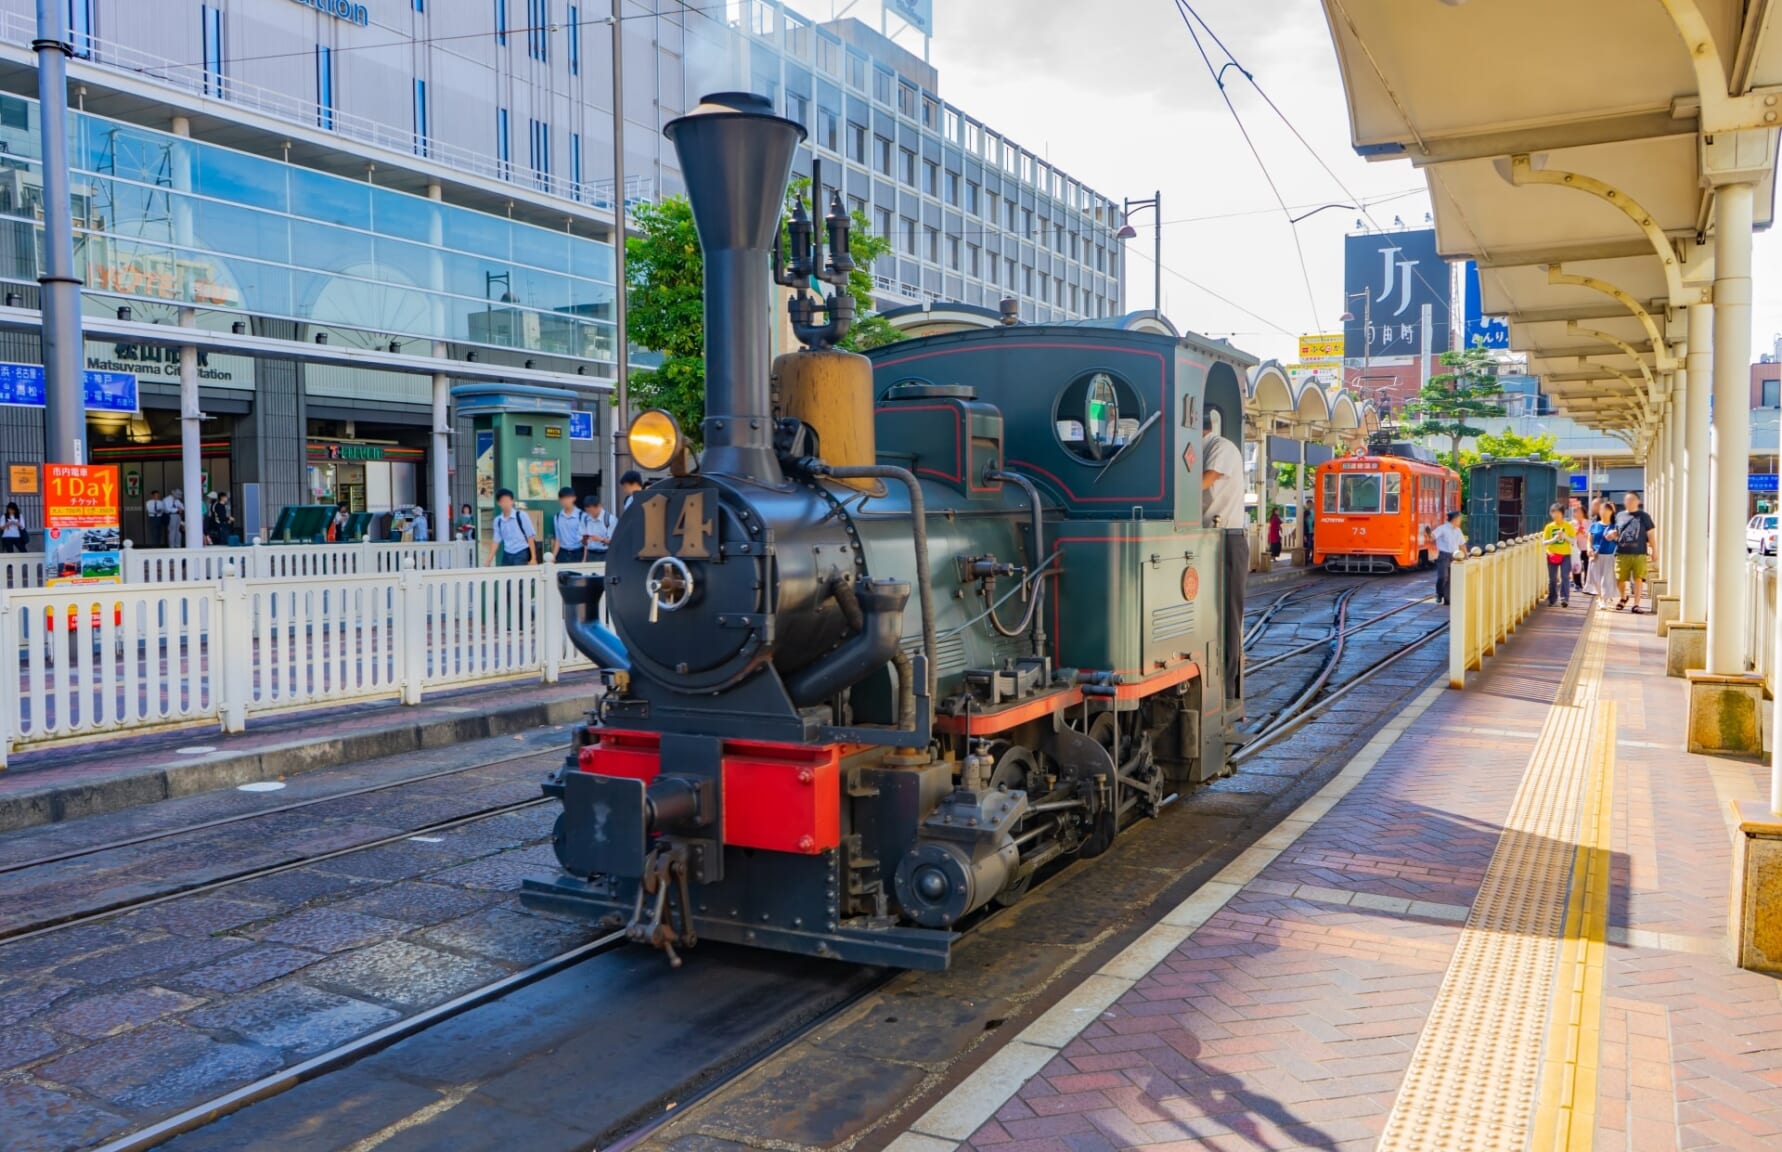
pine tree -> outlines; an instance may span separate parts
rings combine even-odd
[[[1447,437],[1452,445],[1446,462],[1458,469],[1461,462],[1461,442],[1467,438],[1483,435],[1486,431],[1470,422],[1504,415],[1506,410],[1501,403],[1502,391],[1497,381],[1497,366],[1481,342],[1474,347],[1442,353],[1440,364],[1449,371],[1433,377],[1421,389],[1418,398],[1406,407],[1406,412],[1418,421],[1408,431],[1413,437]]]

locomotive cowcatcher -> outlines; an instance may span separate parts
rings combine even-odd
[[[837,195],[820,221],[799,206],[781,218],[802,129],[755,95],[718,94],[670,124],[704,253],[706,397],[702,450],[695,454],[668,413],[639,415],[628,438],[638,464],[663,474],[621,513],[602,576],[560,574],[570,637],[601,669],[605,690],[566,764],[544,786],[563,803],[554,841],[563,876],[525,885],[526,904],[599,916],[677,957],[701,938],[888,966],[942,969],[959,931],[980,908],[1016,901],[1048,864],[1105,852],[1119,830],[1225,766],[1228,704],[1222,682],[1219,533],[1202,529],[1199,460],[1203,406],[1242,428],[1240,372],[1252,362],[1223,343],[1093,325],[1016,325],[901,342],[862,358],[834,347],[851,324],[849,222]],[[774,300],[785,294],[801,349],[771,360]]]

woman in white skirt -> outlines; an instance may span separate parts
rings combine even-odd
[[[1612,502],[1604,501],[1597,507],[1597,520],[1589,526],[1590,559],[1585,584],[1586,593],[1598,596],[1598,609],[1608,610],[1610,598],[1615,587],[1615,543],[1605,535],[1613,528],[1616,507]]]

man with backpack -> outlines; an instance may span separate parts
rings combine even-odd
[[[1642,509],[1640,496],[1631,492],[1626,496],[1623,509],[1615,515],[1612,530],[1608,535],[1615,543],[1615,559],[1616,579],[1620,595],[1616,610],[1628,607],[1631,592],[1632,603],[1630,611],[1635,614],[1644,614],[1645,583],[1650,565],[1656,563],[1657,553],[1655,521]]]

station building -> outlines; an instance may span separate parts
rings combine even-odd
[[[203,489],[232,492],[246,533],[268,526],[283,505],[339,500],[363,510],[474,501],[470,422],[451,409],[452,387],[494,383],[567,389],[593,418],[577,426],[568,482],[589,491],[600,484],[618,347],[613,312],[613,59],[609,0],[368,0],[343,5],[284,0],[70,0],[70,154],[88,369],[135,373],[141,401],[137,412],[89,412],[89,458],[123,467],[125,536],[144,541],[147,495],[180,487],[182,421],[200,420]],[[682,190],[662,127],[709,90],[746,88],[768,95],[812,134],[799,166],[821,156],[826,177],[894,246],[873,268],[880,309],[944,298],[991,304],[1012,296],[1025,320],[1074,319],[1122,312],[1118,205],[940,98],[938,75],[918,56],[853,18],[823,23],[760,0],[721,6],[621,2],[626,203],[650,201]],[[33,0],[0,0],[0,362],[40,364],[38,290],[42,205]],[[19,465],[42,459],[42,409],[0,406],[0,456]],[[195,390],[181,410],[182,359]],[[35,495],[9,492],[35,520]],[[632,348],[633,368],[648,368],[650,353]]]

